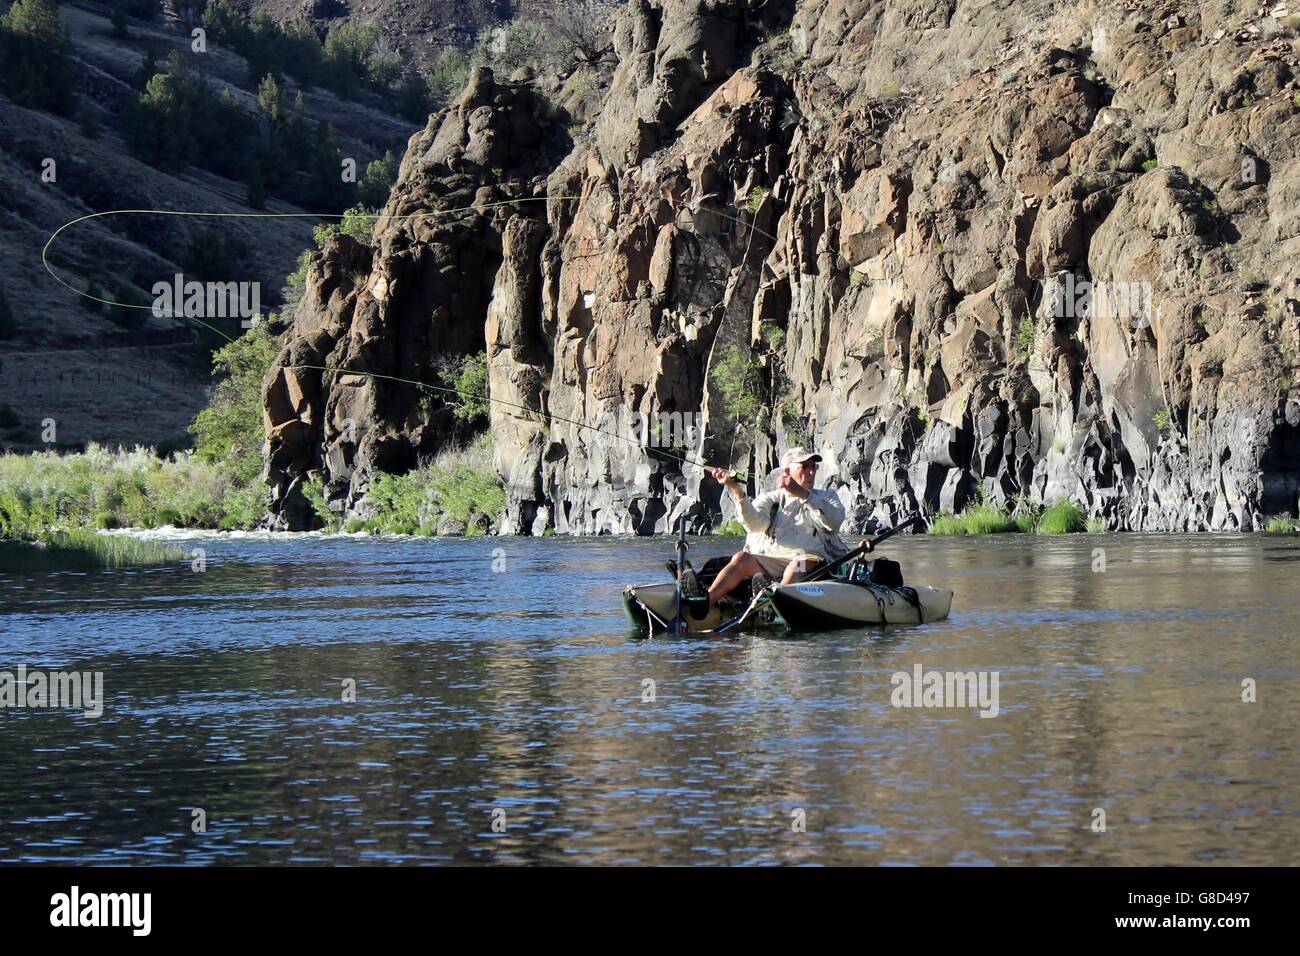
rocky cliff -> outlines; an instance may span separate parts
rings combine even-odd
[[[496,463],[510,494],[502,532],[663,532],[681,514],[702,528],[730,507],[713,479],[683,457],[767,475],[785,446],[808,441],[827,458],[821,479],[840,493],[857,528],[915,509],[958,510],[976,493],[998,502],[1075,500],[1114,529],[1257,529],[1269,514],[1295,513],[1300,472],[1300,400],[1292,376],[1300,354],[1296,260],[1300,249],[1300,113],[1294,20],[1284,6],[1262,11],[1227,2],[1004,3],[993,0],[632,0],[616,22],[616,59],[590,122],[533,79],[474,73],[462,97],[412,139],[371,249],[342,238],[318,259],[266,392],[269,472],[279,524],[300,528],[310,519],[298,489],[306,476],[322,475],[335,507],[363,513],[372,474],[409,468],[450,440],[451,415],[410,382],[432,382],[437,354],[487,351],[493,410]],[[701,413],[704,433],[686,449],[646,449],[599,426],[613,414]],[[741,415],[734,384],[738,367],[767,408]]]

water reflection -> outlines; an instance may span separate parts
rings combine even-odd
[[[629,640],[616,599],[621,585],[662,576],[663,543],[637,540],[202,539],[209,568],[1,578],[0,665],[104,671],[106,712],[98,721],[63,711],[0,711],[0,859],[12,861],[217,863],[221,862],[984,863],[1294,863],[1299,848],[1295,599],[1287,562],[1300,555],[1290,538],[1086,536],[1055,540],[1009,537],[993,540],[908,539],[892,549],[911,578],[955,588],[954,616],[943,624],[795,638],[745,635],[731,640]],[[999,671],[1001,715],[991,720],[966,710],[892,708],[890,676],[919,664],[928,669]],[[1258,681],[1259,703],[1241,703],[1241,680]],[[208,832],[190,832],[195,807],[207,812]],[[508,572],[492,574],[493,548],[503,548]],[[1106,810],[1107,832],[1091,832],[1094,808]],[[699,561],[718,546],[702,541],[691,554]],[[345,682],[355,680],[356,702],[343,702]]]

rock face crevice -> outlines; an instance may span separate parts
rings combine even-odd
[[[822,478],[842,496],[858,529],[914,509],[958,510],[978,494],[997,503],[1075,501],[1113,529],[1246,530],[1297,508],[1300,416],[1292,375],[1300,353],[1296,253],[1300,251],[1300,113],[1294,40],[1286,23],[1193,3],[1081,5],[1062,13],[1054,3],[683,0],[631,0],[615,31],[617,58],[596,123],[572,130],[529,84],[475,71],[463,96],[413,138],[370,249],[341,239],[319,257],[266,390],[269,474],[279,523],[298,528],[310,520],[297,488],[318,473],[334,506],[364,514],[369,478],[378,470],[406,470],[458,437],[450,411],[407,382],[431,382],[438,355],[487,351],[497,469],[509,492],[504,533],[659,532],[685,515],[697,529],[732,515],[701,460],[766,476],[787,445],[812,443],[826,459]],[[703,428],[684,442],[649,449],[628,438],[623,422],[690,414]],[[756,386],[765,410],[754,415],[727,385],[740,367]]]

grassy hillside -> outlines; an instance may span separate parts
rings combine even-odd
[[[204,53],[194,53],[188,27],[182,22],[127,20],[115,30],[110,6],[64,4],[57,10],[71,42],[70,61],[76,73],[75,95],[67,112],[30,107],[0,94],[0,171],[9,187],[0,192],[0,255],[7,264],[0,285],[13,321],[0,330],[0,447],[16,450],[79,446],[91,441],[129,446],[183,440],[187,426],[207,401],[213,335],[196,336],[193,322],[152,316],[147,310],[118,310],[86,299],[49,276],[41,251],[53,232],[78,217],[123,208],[198,212],[300,214],[323,210],[295,193],[311,196],[310,169],[266,191],[262,209],[254,208],[248,170],[238,156],[224,176],[201,154],[194,164],[166,162],[170,150],[179,150],[179,121],[157,124],[158,155],[149,163],[127,134],[128,118],[145,92],[146,57],[165,73],[169,56],[176,53],[213,96],[248,113],[252,141],[258,141],[259,93],[247,60],[212,40]],[[264,312],[278,308],[280,291],[320,220],[309,218],[196,218],[173,216],[123,215],[91,219],[61,233],[49,256],[63,282],[103,299],[147,303],[152,284],[182,272],[189,278],[259,282]],[[355,159],[359,180],[368,164],[390,150],[400,155],[406,140],[422,123],[396,115],[380,97],[365,91],[348,100],[320,87],[303,89],[289,76],[280,76],[279,95],[308,138],[327,132],[338,157]],[[357,184],[340,182],[332,201],[335,213],[357,201]],[[327,153],[319,177],[337,175]]]

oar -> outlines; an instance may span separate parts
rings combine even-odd
[[[798,583],[807,583],[825,578],[853,559],[872,550],[882,542],[922,521],[921,514],[913,514],[895,526],[853,549],[849,553],[834,561],[828,563],[810,573]]]
[[[721,624],[713,630],[713,634],[723,634],[741,625],[756,608],[766,599],[767,590],[766,588],[753,597],[748,607],[739,615]]]

